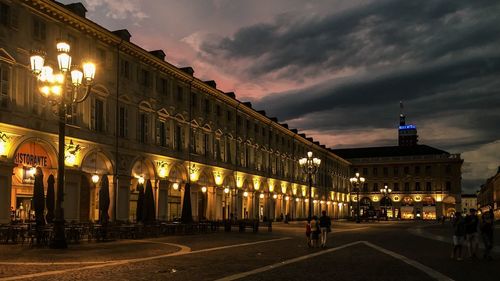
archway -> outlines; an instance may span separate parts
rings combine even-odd
[[[183,186],[187,180],[187,172],[185,167],[179,163],[172,163],[169,172],[167,179],[168,179],[167,196],[167,220],[173,221],[177,221],[181,218],[182,210]]]
[[[57,154],[55,149],[50,143],[38,138],[28,138],[21,141],[11,156],[14,163],[11,179],[11,184],[12,188],[9,195],[10,199],[11,219],[17,221],[26,221],[32,219],[34,215],[34,211],[32,207],[33,188],[34,180],[34,171],[36,167],[41,167],[43,174],[43,180],[45,191],[47,187],[47,179],[51,174],[57,177]]]
[[[145,191],[147,181],[150,180],[153,185],[153,191],[155,195],[155,186],[156,172],[155,167],[152,161],[146,158],[142,157],[138,157],[131,167],[131,172],[130,174],[132,179],[129,190],[129,212],[128,210],[129,217],[129,221],[136,221],[137,207],[138,200],[139,196],[139,186],[141,181],[143,181],[143,187]],[[157,202],[157,200],[154,201]]]
[[[83,173],[81,177],[81,184],[79,196],[80,197],[79,214],[79,221],[97,221],[99,218],[99,185],[103,176],[108,176],[108,182],[113,183],[113,177],[114,171],[111,157],[101,150],[96,149],[88,152],[83,159],[81,168]],[[110,184],[109,189],[110,199],[115,198],[115,194],[113,184]],[[110,210],[114,210],[115,200],[110,200]],[[91,178],[96,175],[98,176],[98,181],[94,183]],[[108,215],[113,219],[113,214],[111,213]]]

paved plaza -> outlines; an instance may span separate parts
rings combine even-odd
[[[467,259],[459,262],[450,259],[451,245],[449,241],[450,226],[433,223],[413,222],[387,222],[383,221],[358,224],[345,222],[335,223],[326,249],[312,249],[307,247],[302,223],[275,224],[272,232],[267,232],[267,228],[263,228],[257,233],[222,232],[207,234],[162,237],[150,239],[84,243],[73,245],[67,250],[54,250],[46,248],[30,248],[25,245],[0,245],[0,280],[193,280],[468,280],[490,279],[500,274],[500,247],[495,247],[493,261]]]

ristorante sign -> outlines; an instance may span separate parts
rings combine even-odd
[[[26,143],[19,148],[16,152],[14,162],[19,165],[25,166],[36,167],[51,167],[50,160],[46,151],[43,147],[36,143],[30,142],[31,143]]]

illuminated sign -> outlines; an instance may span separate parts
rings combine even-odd
[[[416,129],[416,126],[414,125],[402,125],[404,126],[399,126],[400,131],[401,130],[405,130]]]
[[[47,156],[37,155],[25,153],[17,153],[15,156],[15,163],[30,166],[36,166],[47,167],[48,165],[48,158]]]

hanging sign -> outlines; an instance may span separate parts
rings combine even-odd
[[[33,142],[29,142],[21,146],[16,152],[14,162],[19,165],[25,166],[36,167],[51,167],[50,160],[46,151],[43,147],[38,144]]]

